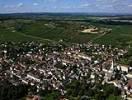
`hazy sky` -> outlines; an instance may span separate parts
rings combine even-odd
[[[104,13],[102,12],[115,13],[131,13],[132,15],[132,0],[0,0],[0,13],[10,13],[31,12],[87,12],[99,12]]]

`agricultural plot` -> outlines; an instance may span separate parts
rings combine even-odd
[[[44,42],[64,40],[65,42],[74,43],[82,43],[91,42],[91,41],[95,43],[118,46],[119,47],[131,47],[132,45],[132,25],[125,25],[121,24],[115,25],[104,24],[97,22],[98,23],[75,21],[58,21],[50,20],[52,21],[38,20],[40,21],[32,20],[26,20],[23,19],[19,20],[6,20],[0,23],[0,41],[37,41]],[[87,29],[88,26],[92,26],[90,25],[95,26],[95,30],[96,28],[103,29],[111,29],[111,31],[107,33],[107,31],[105,34],[99,33],[101,34],[86,34],[82,32],[83,30]]]

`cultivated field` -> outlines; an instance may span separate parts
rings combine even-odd
[[[125,47],[123,46],[128,47],[132,46],[132,25],[126,25],[122,24],[114,25],[104,24],[97,22],[98,23],[88,22],[82,21],[84,22],[76,21],[56,21],[34,20],[30,20],[21,19],[17,20],[5,20],[0,22],[0,41],[38,41],[42,42],[51,41],[55,41],[64,40],[65,42],[74,43],[85,43],[91,41],[97,43],[105,44],[109,45],[108,44],[116,46]],[[82,32],[84,30],[91,25],[94,25],[92,26],[102,29],[100,28],[104,28],[111,29],[111,31],[105,34],[103,34],[103,32],[99,34],[86,34]]]

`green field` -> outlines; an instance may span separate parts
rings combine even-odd
[[[83,22],[77,21],[50,21],[38,20],[40,21],[32,20],[28,20],[20,19],[18,20],[9,20],[1,21],[0,26],[0,40],[1,42],[6,41],[17,41],[15,42],[22,41],[34,41],[47,42],[63,40],[66,42],[73,43],[85,43],[91,41],[95,43],[99,43],[103,44],[112,45],[119,47],[131,47],[132,45],[132,25],[122,25],[124,24],[118,25],[113,25],[98,23]],[[112,29],[113,30],[109,33],[104,35],[100,34],[87,34],[81,33],[82,27],[81,29],[82,24],[85,28],[86,27],[90,25],[93,25],[99,28],[103,27]]]
[[[108,25],[106,26],[112,29],[112,32],[103,36],[102,37],[95,40],[94,42],[108,45],[109,44],[116,46],[125,47],[130,46],[128,45],[132,46],[132,25],[118,25],[110,26],[112,25]]]
[[[8,21],[5,22],[1,23],[0,28],[0,40],[3,41],[33,41],[31,40],[40,41],[58,41],[62,39],[67,42],[78,42],[80,43],[87,42],[93,38],[97,36],[98,35],[86,34],[82,34],[78,31],[80,27],[80,23],[74,23],[60,22],[56,22],[38,21],[28,23],[21,21],[14,21],[13,23],[9,23]]]

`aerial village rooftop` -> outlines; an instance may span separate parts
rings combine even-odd
[[[65,84],[69,83],[74,79],[81,81],[82,80],[86,77],[86,81],[87,83],[91,83],[93,84],[99,81],[102,84],[109,83],[107,84],[112,84],[122,90],[122,97],[125,98],[129,96],[130,98],[132,95],[132,67],[119,64],[119,63],[116,62],[120,60],[127,51],[123,49],[115,48],[114,48],[110,45],[108,46],[89,43],[79,44],[73,44],[69,46],[62,45],[61,43],[56,44],[48,46],[40,43],[30,42],[26,43],[21,43],[17,44],[13,43],[1,43],[0,46],[0,80],[4,80],[5,79],[9,80],[12,84],[17,85],[21,83],[25,84],[29,84],[33,86],[37,86],[37,91],[35,92],[39,92],[42,88],[42,90],[48,89],[49,90],[55,89],[60,91],[61,95],[65,95],[66,91],[65,88]]]

